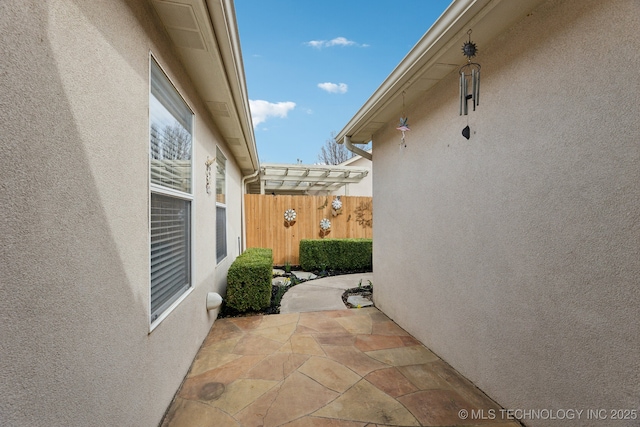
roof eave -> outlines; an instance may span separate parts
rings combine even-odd
[[[209,111],[211,117],[244,175],[248,175],[257,171],[260,167],[250,112],[235,13],[232,0],[149,0],[165,28],[181,61],[199,94]]]
[[[545,0],[454,0],[373,94],[335,137],[336,141],[342,142],[345,136],[350,137],[352,143],[365,144],[371,141],[373,135],[388,123],[394,116],[401,113],[403,101],[402,93],[405,92],[404,103],[410,105],[441,80],[464,63],[465,59],[460,49],[467,36],[468,29],[473,29],[473,41],[482,46],[511,26],[532,9]]]

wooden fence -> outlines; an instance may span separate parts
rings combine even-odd
[[[246,247],[263,247],[273,249],[274,265],[283,265],[288,262],[292,265],[299,265],[299,243],[301,239],[338,238],[372,238],[372,197],[341,196],[342,210],[336,213],[332,208],[332,202],[336,196],[307,196],[246,194],[245,199]],[[289,209],[296,211],[296,221],[288,224],[283,214]],[[332,222],[329,233],[322,233],[320,222],[325,218]]]

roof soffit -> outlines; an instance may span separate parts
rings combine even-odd
[[[224,139],[244,174],[259,170],[259,163],[250,114],[238,37],[231,0],[150,0],[174,45],[181,61],[208,109],[211,117]]]

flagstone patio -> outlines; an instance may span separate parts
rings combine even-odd
[[[233,426],[347,426],[490,426],[517,427],[519,423],[513,420],[500,421],[500,407],[477,388],[376,308],[298,313],[221,319],[215,322],[162,423],[164,427]],[[490,419],[490,410],[494,411],[495,419]]]

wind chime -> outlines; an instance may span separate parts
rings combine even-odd
[[[477,49],[476,44],[472,42],[470,38],[472,30],[467,31],[469,37],[468,41],[464,43],[462,48],[463,54],[468,58],[468,63],[461,67],[459,71],[460,77],[460,110],[459,115],[468,115],[468,101],[472,99],[473,105],[473,112],[479,104],[480,74],[481,65],[477,63],[471,62],[471,58],[475,57],[477,53]],[[470,139],[470,131],[468,117],[467,118],[467,126],[462,130],[462,134],[466,139]]]
[[[402,136],[400,146],[402,147],[406,147],[405,138],[405,132],[410,131],[410,129],[407,123],[408,121],[408,117],[406,117],[406,115],[404,111],[405,105],[405,93],[403,90],[402,94],[402,98],[403,108],[402,116],[400,118],[400,122],[398,126],[396,129],[402,132]]]

